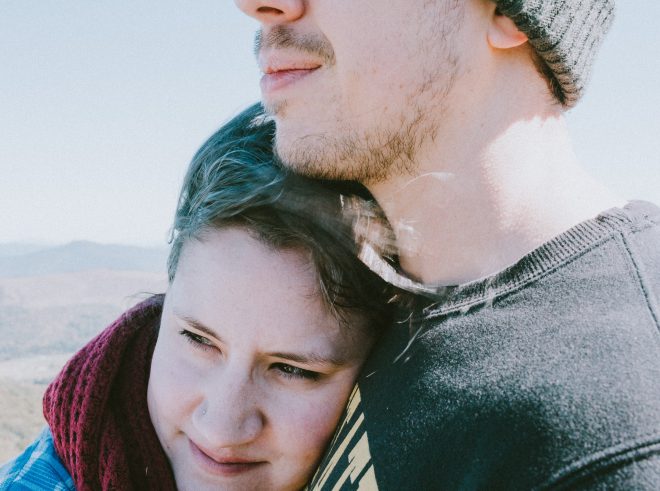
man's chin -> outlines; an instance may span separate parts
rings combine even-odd
[[[288,105],[286,100],[282,100],[270,101],[266,99],[262,99],[262,103],[264,110],[265,114],[270,118],[276,119],[277,121],[278,117],[283,117],[286,111],[287,105]]]
[[[283,114],[273,116],[276,128],[275,141],[275,152],[278,158],[285,166],[293,171],[311,178],[358,181],[364,184],[378,182],[388,178],[402,149],[411,150],[405,155],[412,155],[412,142],[404,141],[400,138],[365,138],[361,140],[386,142],[373,148],[360,144],[360,139],[351,136],[353,132],[346,128],[328,126],[326,121],[318,121],[295,113],[286,107]]]
[[[330,164],[319,161],[319,157],[311,153],[309,147],[304,151],[300,151],[289,145],[284,144],[281,146],[277,144],[275,150],[278,158],[285,167],[299,174],[313,178],[329,178],[330,173],[329,168]]]
[[[303,134],[290,126],[289,122],[276,119],[275,153],[284,166],[298,173],[312,177],[324,177],[324,168],[332,164],[324,161],[327,157],[323,150],[320,136],[311,134]]]

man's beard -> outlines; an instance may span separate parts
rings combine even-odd
[[[401,113],[380,125],[370,128],[356,127],[345,121],[337,122],[333,132],[315,132],[313,127],[305,134],[298,137],[282,138],[278,120],[288,118],[289,105],[286,100],[271,104],[265,104],[265,110],[276,122],[275,152],[284,165],[297,172],[311,177],[338,180],[354,180],[367,185],[382,182],[395,175],[414,175],[418,168],[418,153],[424,145],[435,140],[445,112],[446,100],[454,85],[459,71],[458,58],[452,44],[452,32],[458,23],[448,22],[445,16],[443,30],[439,28],[438,39],[431,40],[438,56],[419,75],[418,82],[414,87],[410,87],[401,107]],[[330,67],[337,61],[328,39],[307,36],[298,38],[286,26],[277,26],[263,40],[259,34],[255,43],[255,52],[262,46],[287,47],[309,52],[324,59]],[[460,2],[449,2],[455,12]],[[459,21],[460,12],[453,18]],[[399,121],[398,125],[391,124],[393,120]]]
[[[369,129],[352,127],[347,123],[340,123],[333,132],[315,133],[313,128],[306,134],[296,138],[280,139],[281,131],[276,130],[275,152],[284,165],[299,173],[315,178],[358,181],[366,185],[380,183],[396,175],[415,175],[418,168],[418,156],[420,149],[436,139],[445,110],[444,101],[454,85],[458,68],[454,58],[445,63],[444,84],[429,84],[424,87],[414,89],[416,93],[408,98],[410,103],[402,105],[402,113],[396,119],[402,123],[394,127],[389,121]],[[277,127],[279,118],[286,118],[288,108],[285,100],[282,104],[264,107],[274,119]]]
[[[423,142],[436,131],[426,123],[417,109],[418,115],[395,130],[375,129],[372,134],[359,133],[357,129],[347,127],[339,128],[333,135],[313,133],[282,143],[276,130],[275,153],[286,166],[302,174],[317,178],[339,180],[354,180],[365,184],[382,182],[394,174],[413,174],[416,168],[416,155]],[[265,107],[277,119],[277,114],[282,114],[287,110],[285,105],[281,107]]]

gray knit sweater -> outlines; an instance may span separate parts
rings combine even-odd
[[[633,202],[624,209],[614,209],[567,231],[498,275],[444,292],[431,300],[418,296],[413,312],[407,311],[376,349],[362,375],[337,434],[313,482],[312,489],[450,490],[609,489],[660,490],[660,209],[647,203]],[[416,335],[410,343],[409,326]]]

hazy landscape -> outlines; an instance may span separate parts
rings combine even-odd
[[[44,424],[41,408],[41,397],[46,387],[72,353],[116,318],[120,313],[152,293],[164,292],[166,285],[165,265],[167,252],[165,248],[145,248],[116,245],[104,245],[87,242],[74,242],[66,245],[47,247],[31,244],[0,244],[0,463],[15,455],[31,442]]]

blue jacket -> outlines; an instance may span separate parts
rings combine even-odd
[[[46,427],[35,441],[21,454],[14,459],[0,466],[0,491],[22,491],[26,490],[35,491],[51,490],[56,491],[75,491],[73,480],[56,453],[50,429]]]

